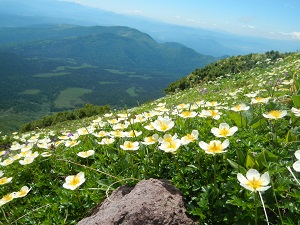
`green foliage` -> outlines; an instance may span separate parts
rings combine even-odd
[[[72,111],[69,111],[59,112],[49,116],[45,116],[38,120],[22,125],[20,129],[21,132],[26,132],[34,130],[38,128],[43,128],[56,125],[57,124],[65,121],[69,121],[98,115],[102,115],[109,112],[110,111],[110,107],[108,105],[104,106],[97,106],[90,104],[85,104],[84,108],[79,108]]]
[[[99,26],[91,27],[69,26],[65,25],[43,27],[25,28],[0,28],[0,69],[1,73],[0,92],[0,111],[4,110],[5,119],[0,119],[1,130],[8,133],[16,130],[20,125],[15,118],[20,118],[23,124],[54,112],[70,110],[80,107],[87,103],[98,105],[104,105],[109,104],[112,108],[119,109],[133,107],[137,105],[164,96],[163,88],[174,81],[191,71],[196,67],[201,67],[217,60],[213,57],[202,55],[182,45],[161,44],[156,42],[148,35],[137,30],[126,27],[103,27]],[[71,92],[65,93],[66,90],[70,90],[74,93],[71,98],[67,96]],[[41,90],[33,94],[27,90]],[[131,91],[133,86],[136,92]]]
[[[224,77],[228,75],[236,74],[245,72],[254,68],[263,68],[267,67],[270,63],[274,62],[280,58],[284,58],[290,54],[283,54],[276,51],[271,51],[264,54],[250,54],[242,56],[234,56],[220,60],[216,62],[203,67],[202,69],[198,68],[193,72],[189,75],[178,80],[170,84],[165,90],[166,94],[174,93],[175,91],[188,89],[189,88],[194,87],[205,81],[214,80],[220,77]]]
[[[0,199],[6,194],[18,191],[24,184],[32,189],[22,198],[15,198],[1,206],[1,219],[8,224],[75,224],[84,217],[100,202],[106,198],[106,190],[109,192],[123,184],[134,185],[141,179],[157,178],[170,180],[182,193],[186,202],[188,213],[198,219],[199,224],[266,224],[265,209],[268,217],[269,224],[297,224],[300,216],[300,185],[297,181],[299,174],[292,165],[298,160],[294,154],[299,148],[300,121],[293,101],[282,101],[298,94],[293,88],[293,75],[300,70],[300,53],[294,53],[282,59],[278,59],[265,68],[256,68],[209,82],[204,83],[200,86],[179,92],[142,105],[138,107],[66,123],[62,123],[59,127],[50,127],[29,132],[0,137],[0,151],[5,151],[1,157],[1,169],[6,177],[13,177],[11,182],[0,186]],[[264,204],[258,199],[258,194],[242,187],[237,178],[238,173],[245,176],[249,169],[255,169],[261,174],[268,172],[270,177],[269,189],[261,193]],[[237,126],[238,130],[227,138],[230,146],[220,152],[216,144],[206,151],[198,144],[202,141],[208,144],[213,140],[223,142],[225,138],[216,136],[211,132],[211,128],[218,128],[221,123],[227,123],[231,128]],[[67,176],[78,174],[83,171],[86,180],[73,191],[62,187]],[[32,163],[25,165],[19,164],[29,148],[31,153],[39,152]],[[124,150],[125,141],[138,142],[138,150]],[[251,108],[241,112],[233,112],[232,108],[242,102]],[[155,126],[161,117],[174,122],[163,126],[164,131]],[[150,145],[145,144],[145,138],[156,134],[161,138]],[[93,149],[94,154],[86,158],[79,157],[78,154]],[[184,138],[191,138],[194,130],[199,135],[189,143],[183,143]],[[162,145],[168,143],[172,153],[162,149]],[[175,151],[176,144],[166,134],[171,136],[181,144]],[[6,159],[14,159],[13,163],[5,166]],[[278,115],[276,119],[268,118],[273,109],[273,115]],[[189,117],[187,112],[195,112],[196,116]],[[206,113],[211,109],[218,110],[211,114]],[[200,94],[198,89],[207,90]],[[260,100],[264,98],[265,102],[254,102]],[[256,180],[255,185],[263,185]],[[153,129],[147,127],[151,122]]]

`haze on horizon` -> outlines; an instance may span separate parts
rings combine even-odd
[[[218,0],[191,0],[187,1],[179,0],[153,0],[151,1],[143,0],[61,0],[60,1],[72,2],[83,5],[113,12],[119,14],[135,15],[168,23],[212,30],[228,32],[244,36],[252,36],[283,40],[295,40],[300,41],[300,15],[299,11],[300,7],[300,0],[247,0],[243,1],[235,0],[228,0],[224,1]]]

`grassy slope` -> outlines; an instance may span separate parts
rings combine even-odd
[[[286,166],[291,166],[295,161],[294,152],[298,149],[300,119],[291,111],[291,107],[296,107],[291,98],[295,93],[295,86],[283,80],[290,80],[300,72],[300,54],[295,53],[262,69],[253,69],[242,74],[228,75],[192,88],[122,112],[118,111],[110,115],[102,116],[71,122],[66,122],[50,129],[40,130],[25,134],[16,134],[2,138],[1,150],[5,150],[1,156],[3,177],[13,177],[11,182],[0,186],[0,197],[18,190],[25,185],[32,189],[24,198],[17,198],[1,206],[2,213],[0,217],[2,224],[12,223],[17,224],[75,224],[88,213],[88,211],[105,198],[105,190],[110,191],[122,184],[134,184],[140,180],[152,177],[169,179],[181,190],[185,197],[189,213],[193,215],[199,220],[199,224],[253,224],[256,219],[259,225],[266,223],[261,203],[256,199],[254,194],[240,186],[236,177],[238,172],[245,174],[248,169],[254,168],[262,173],[268,171],[270,174],[272,187],[263,194],[270,222],[274,224],[296,224],[299,217],[300,197],[299,185],[294,181]],[[210,131],[212,127],[217,127],[224,122],[238,127],[238,131],[229,138],[230,144],[226,153],[212,155],[207,153],[199,147],[199,141],[225,140],[214,136]],[[199,134],[197,140],[182,146],[173,154],[162,151],[158,142],[152,145],[142,144],[143,139],[157,133],[162,139],[165,134],[177,135],[179,139],[191,133],[195,129]],[[170,117],[174,124],[172,128],[164,132],[146,129],[145,126],[159,118],[158,114]],[[79,172],[84,172],[86,180],[81,186],[73,191],[63,188],[66,176],[77,174]],[[264,118],[262,114],[274,109],[287,110],[288,114],[283,118],[275,121]],[[125,124],[124,131],[142,131],[141,135],[119,137],[112,132],[117,124]],[[20,165],[19,161],[24,157],[20,153],[30,149],[39,154],[30,165]],[[130,140],[139,142],[139,151],[126,151],[121,149],[121,145]],[[257,92],[257,97],[270,98],[267,104],[251,104],[251,98],[244,95]],[[219,119],[203,116],[203,109],[216,109],[220,115]],[[241,102],[251,107],[245,112],[234,112],[230,109]],[[93,149],[96,153],[88,158],[80,158],[76,153]],[[196,111],[198,116],[191,118],[184,118],[180,115],[182,111]],[[16,150],[6,150],[10,147],[4,143],[13,142],[26,145]],[[115,138],[112,144],[98,144],[105,138]],[[72,138],[79,144],[68,148],[66,142]],[[5,159],[12,159],[12,164],[4,165]],[[208,106],[206,102],[218,102],[216,106]],[[254,208],[257,204],[257,214]],[[85,129],[90,134],[85,134]]]

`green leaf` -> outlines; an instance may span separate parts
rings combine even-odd
[[[244,168],[244,167],[233,161],[229,159],[227,159],[227,160],[232,167],[238,171],[244,174],[248,171]]]
[[[251,151],[248,151],[246,158],[246,162],[245,165],[246,169],[248,169],[253,168],[258,169],[259,166],[253,155]]]
[[[300,107],[300,95],[294,95],[292,96],[293,102],[295,107]]]
[[[293,135],[294,134],[290,131],[292,130],[289,130],[286,136],[286,141],[287,143],[295,141],[297,141],[297,136]]]
[[[254,129],[265,125],[267,121],[266,118],[265,118],[261,116],[255,118],[249,123],[250,127]]]
[[[227,111],[226,113],[230,118],[231,119],[233,120],[238,127],[245,127],[246,125],[246,121],[245,117],[240,114],[240,113],[232,111]]]
[[[259,170],[261,171],[265,169],[266,166],[267,168],[267,162],[276,162],[278,161],[278,157],[274,154],[269,151],[265,150],[263,150],[258,156],[256,159],[256,163],[257,162],[259,166]]]

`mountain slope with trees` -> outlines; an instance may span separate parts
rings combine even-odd
[[[195,68],[202,67],[218,59],[211,56],[202,55],[189,48],[177,43],[158,43],[154,40],[149,35],[128,27],[86,27],[66,25],[40,25],[34,27],[12,28],[0,28],[0,93],[0,109],[3,115],[0,119],[0,125],[10,130],[18,128],[21,124],[55,112],[77,108],[89,103],[95,105],[109,105],[113,108],[131,107],[147,101],[155,99],[164,95],[163,89],[170,83],[187,74]]]

